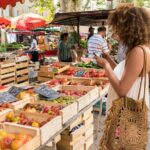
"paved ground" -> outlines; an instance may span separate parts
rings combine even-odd
[[[88,150],[98,150],[99,141],[101,137],[103,132],[103,128],[104,124],[105,116],[101,116],[99,128],[98,126],[98,133],[97,131],[98,119],[98,115],[96,112],[94,115],[94,128],[95,126],[94,135],[95,135],[94,138],[94,145]],[[150,150],[150,127],[149,129],[149,137],[148,146],[146,150]],[[150,126],[150,121],[149,123],[149,128]],[[150,115],[149,116],[150,118]]]

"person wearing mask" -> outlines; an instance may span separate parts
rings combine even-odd
[[[122,118],[115,123],[119,123],[115,125],[119,127],[114,131],[114,134],[110,134],[105,130],[112,128],[106,125],[103,136],[100,143],[101,149],[112,149],[107,146],[106,139],[114,139],[115,134],[116,140],[116,146],[121,144],[122,135],[127,136],[123,138],[124,145],[118,149],[128,149],[126,146],[133,144],[132,146],[136,147],[137,150],[142,149],[146,149],[147,142],[146,137],[142,142],[140,135],[147,133],[147,125],[146,127],[148,117],[147,112],[150,106],[149,93],[149,86],[148,88],[149,82],[148,74],[150,71],[150,35],[150,12],[146,8],[136,7],[129,5],[124,5],[120,6],[111,13],[108,20],[108,23],[114,33],[118,35],[121,43],[127,47],[126,52],[125,60],[121,61],[118,65],[106,57],[102,58],[95,56],[98,64],[102,66],[105,70],[108,76],[111,85],[108,92],[108,97],[106,105],[107,110],[110,110],[110,114],[108,111],[108,117],[106,121],[110,120],[111,115],[112,119],[118,116]],[[113,102],[116,100],[120,101],[121,104],[123,100],[127,101],[132,99],[132,103],[124,107],[128,108],[128,112],[132,113],[132,117],[129,115],[132,121],[135,120],[134,124],[130,123],[134,126],[126,126],[126,133],[120,129],[122,124],[121,124],[123,116],[121,114],[124,109],[123,107],[121,113],[111,114],[113,110],[112,111],[112,106],[115,106]],[[140,125],[136,123],[136,118],[133,118],[137,114],[139,114],[137,110],[135,111],[139,103],[140,108],[144,107],[145,115],[144,112],[142,117],[141,115],[141,123],[145,128],[143,132]],[[131,128],[135,131],[131,137]],[[138,147],[138,142],[143,147]],[[141,99],[144,103],[144,106],[140,101]],[[115,144],[110,142],[109,145],[113,145]],[[132,128],[136,126],[137,124],[137,129]],[[131,139],[130,142],[125,139]],[[132,111],[133,106],[135,106],[134,110]],[[142,113],[144,109],[140,109]],[[132,106],[133,102],[135,105]],[[137,130],[140,128],[142,130]],[[125,121],[128,123],[128,120]],[[138,123],[140,123],[138,119]],[[132,149],[136,148],[129,148]],[[123,98],[126,97],[126,99]]]
[[[70,47],[69,49],[68,38],[68,33],[62,33],[60,39],[58,47],[58,57],[59,61],[64,62],[72,62],[71,51]]]
[[[107,41],[105,40],[106,32],[106,28],[104,27],[99,27],[98,29],[98,33],[92,36],[88,41],[88,57],[94,57],[94,55],[95,53],[99,55],[101,55],[103,53],[109,53],[109,50]]]
[[[87,42],[90,38],[91,37],[95,34],[94,33],[95,28],[91,27],[89,27],[89,32],[87,40]]]

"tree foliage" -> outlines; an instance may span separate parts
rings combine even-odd
[[[56,9],[54,5],[54,4],[53,0],[34,0],[34,2],[35,6],[40,14],[44,13],[45,11],[47,14],[47,16],[46,18],[49,22],[50,21],[53,19]]]

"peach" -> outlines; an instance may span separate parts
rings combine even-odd
[[[23,147],[23,145],[22,141],[18,140],[14,140],[11,144],[11,149],[14,150],[18,150],[22,145]]]

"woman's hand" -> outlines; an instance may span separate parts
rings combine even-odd
[[[97,56],[95,56],[95,60],[96,59],[98,65],[103,67],[104,68],[109,64],[107,60],[105,58],[101,58]]]

